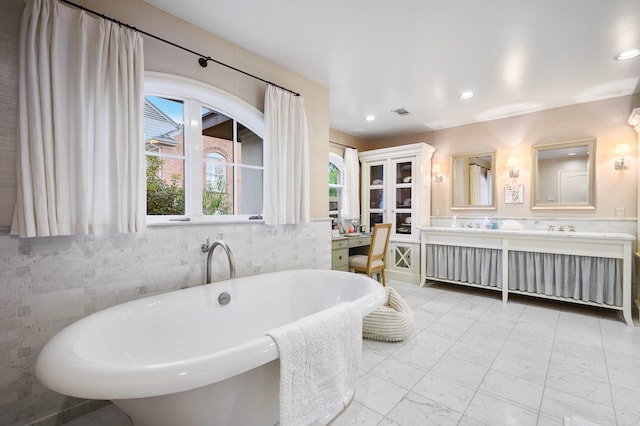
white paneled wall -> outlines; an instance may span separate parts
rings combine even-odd
[[[22,239],[0,235],[0,425],[25,425],[79,404],[78,400],[55,394],[38,383],[34,373],[35,362],[42,347],[49,339],[67,325],[95,311],[123,302],[152,294],[201,284],[204,280],[206,255],[200,248],[207,238],[213,240],[222,238],[228,243],[235,256],[237,277],[278,270],[308,268],[329,269],[331,261],[329,220],[317,220],[307,225],[271,227],[255,223],[212,225],[182,225],[153,227],[140,234],[126,234],[103,237],[89,236]],[[228,278],[228,264],[223,252],[218,248],[214,255],[213,282]],[[55,424],[52,418],[43,424]]]

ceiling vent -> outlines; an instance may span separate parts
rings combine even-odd
[[[412,114],[404,108],[399,108],[392,111],[393,112],[399,115],[400,116],[404,116]]]

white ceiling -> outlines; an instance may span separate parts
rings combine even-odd
[[[269,0],[204,1],[200,0],[144,0],[149,3],[330,88],[330,124],[332,128],[357,136],[371,139],[461,125],[561,106],[640,92],[640,56],[625,62],[613,61],[613,56],[621,51],[640,47],[640,0],[409,0],[393,1],[371,0],[325,0],[321,1]],[[474,91],[475,98],[461,101],[458,96],[464,90]],[[412,114],[400,117],[391,111],[404,107]],[[368,114],[376,115],[375,122],[364,121]],[[216,52],[201,52],[214,58]]]

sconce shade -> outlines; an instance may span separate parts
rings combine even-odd
[[[619,158],[615,160],[614,166],[615,170],[626,170],[629,166],[626,156],[631,153],[630,147],[628,143],[623,143],[621,144],[617,144],[614,151],[615,155],[619,157]]]
[[[630,154],[631,152],[630,147],[628,143],[623,143],[621,144],[617,144],[614,151],[615,155],[623,157]]]
[[[432,165],[432,173],[436,174],[435,175],[435,181],[437,182],[441,182],[443,181],[443,177],[441,171],[441,166],[439,163],[435,163],[433,164]]]
[[[518,164],[519,164],[518,159],[516,156],[510,156],[507,161],[507,165],[509,168],[509,176],[512,178],[517,178],[519,177],[519,173]]]

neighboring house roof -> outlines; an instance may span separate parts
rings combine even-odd
[[[177,123],[156,106],[145,96],[144,103],[144,133],[145,143],[150,144],[152,140],[154,145],[175,146],[181,143],[174,137],[182,133],[183,124]]]

